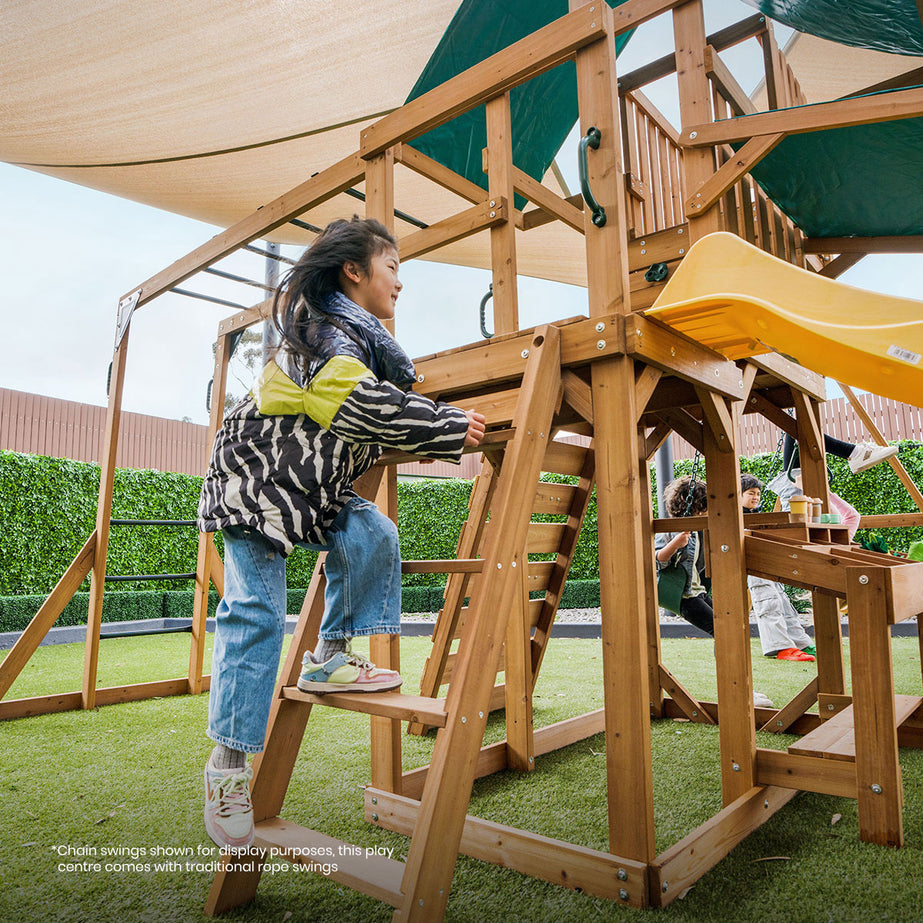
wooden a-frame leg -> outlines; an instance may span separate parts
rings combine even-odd
[[[523,554],[540,468],[550,436],[550,425],[560,391],[560,335],[555,327],[541,327],[534,335],[513,422],[516,434],[506,451],[490,523],[485,535],[482,576],[473,588],[467,626],[446,701],[447,723],[438,733],[405,869],[402,887],[404,898],[393,919],[426,923],[443,918],[451,885],[477,761],[487,719],[488,708],[507,628],[502,614],[509,614],[521,589],[521,569],[528,566]]]
[[[525,552],[519,557],[524,563],[520,567],[520,591],[514,603],[507,626],[505,649],[505,673],[504,684],[507,751],[508,768],[523,771],[534,770],[534,744],[532,702],[533,681],[531,663],[529,604],[528,557]]]
[[[902,786],[899,762],[889,622],[889,594],[888,578],[884,568],[849,567],[847,571],[847,598],[849,606],[851,666],[856,756],[857,792],[860,840],[888,846],[902,846],[904,841],[902,818]]]
[[[324,590],[326,583],[323,571],[324,553],[317,561],[298,622],[282,670],[276,696],[270,712],[265,749],[254,758],[251,790],[255,823],[278,815],[288,787],[312,706],[284,699],[279,694],[281,688],[295,684],[299,678],[303,653],[315,646],[324,612]],[[263,855],[252,850],[242,862],[235,863],[232,857],[225,857],[213,881],[204,910],[205,915],[214,916],[251,901],[255,895],[262,872]]]

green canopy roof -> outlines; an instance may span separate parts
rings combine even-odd
[[[771,18],[797,30],[839,43],[891,53],[914,55],[923,55],[923,26],[920,8],[915,0],[744,0]]]

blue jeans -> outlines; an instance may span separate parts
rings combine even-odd
[[[254,753],[263,749],[285,629],[286,605],[285,559],[260,533],[247,527],[236,526],[223,529],[225,577],[224,595],[218,607],[210,693],[208,737],[231,748]],[[394,634],[400,632],[401,566],[396,525],[369,502],[355,497],[346,503],[327,533],[328,545],[306,545],[313,550],[327,551],[325,609],[319,636],[330,639],[376,634]]]

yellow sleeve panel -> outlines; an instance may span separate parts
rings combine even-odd
[[[305,389],[300,388],[273,360],[266,365],[254,384],[252,391],[259,412],[265,415],[284,415],[305,413],[323,427],[329,429],[333,419],[343,403],[359,382],[374,375],[360,360],[350,356],[336,356],[327,361]]]

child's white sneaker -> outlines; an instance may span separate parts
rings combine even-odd
[[[895,456],[898,452],[898,446],[883,446],[871,443],[858,443],[848,459],[848,464],[852,473],[856,474],[868,469],[889,458]]]
[[[774,703],[769,697],[762,693],[754,690],[753,697],[754,706],[761,708],[770,708],[774,707]]]
[[[214,767],[210,756],[204,773],[205,795],[204,824],[209,837],[222,849],[242,849],[248,847],[254,840],[254,822],[249,783],[253,774],[251,768],[222,770]]]

